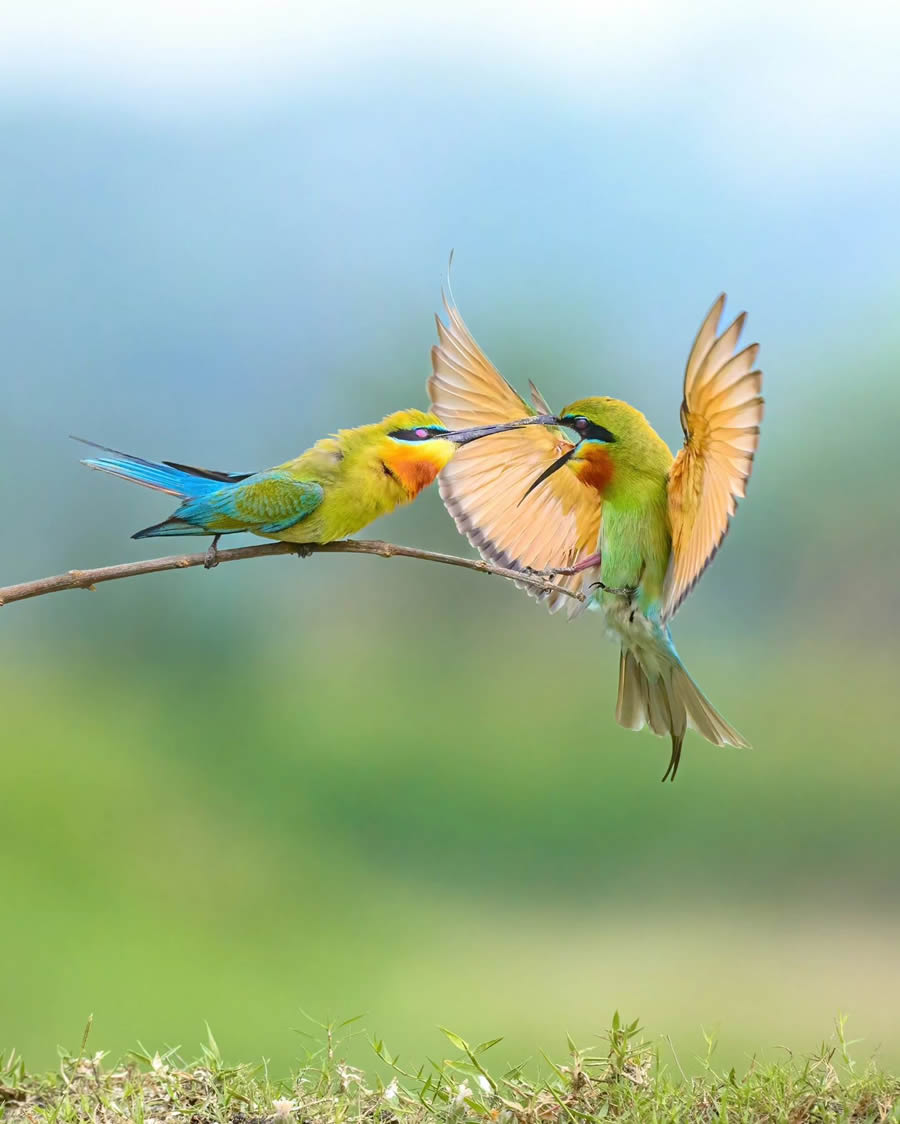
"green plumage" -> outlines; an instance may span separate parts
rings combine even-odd
[[[378,423],[342,431],[322,439],[298,457],[259,474],[233,475],[166,462],[156,463],[108,449],[84,462],[91,467],[181,498],[181,503],[169,519],[138,532],[135,537],[190,535],[218,535],[244,532],[295,543],[325,543],[346,537],[412,499],[433,480],[458,448],[435,416],[415,409],[393,413]]]

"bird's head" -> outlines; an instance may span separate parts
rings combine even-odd
[[[375,439],[374,450],[385,472],[404,488],[411,499],[432,482],[461,446],[482,437],[511,427],[507,425],[488,425],[459,430],[450,430],[432,413],[411,409],[393,413],[371,428]]]
[[[526,495],[563,467],[575,473],[586,484],[602,495],[608,494],[615,480],[671,460],[671,454],[641,413],[626,403],[616,399],[605,397],[590,397],[574,402],[555,415],[536,415],[516,425],[537,424],[560,426],[570,430],[575,443],[532,482]]]

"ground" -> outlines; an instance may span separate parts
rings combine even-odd
[[[709,1054],[694,1077],[662,1060],[663,1046],[645,1041],[637,1022],[626,1024],[617,1015],[599,1047],[585,1052],[570,1041],[563,1065],[544,1058],[545,1075],[538,1078],[534,1062],[501,1071],[490,1066],[490,1052],[501,1040],[472,1045],[446,1030],[453,1057],[413,1068],[393,1056],[381,1040],[372,1039],[375,1073],[367,1074],[341,1061],[341,1034],[360,1033],[347,1025],[322,1028],[321,1045],[311,1050],[299,1073],[285,1080],[272,1079],[265,1064],[226,1066],[211,1032],[199,1060],[187,1063],[173,1052],[160,1055],[137,1050],[119,1064],[109,1065],[104,1054],[86,1051],[88,1030],[79,1055],[61,1054],[58,1071],[48,1075],[29,1075],[16,1052],[0,1058],[0,1122],[138,1122],[144,1124],[228,1122],[232,1124],[325,1124],[364,1120],[379,1124],[494,1122],[501,1124],[572,1124],[612,1118],[622,1121],[678,1121],[777,1122],[900,1121],[900,1078],[883,1073],[873,1062],[860,1066],[852,1057],[839,1020],[833,1040],[814,1055],[764,1065],[753,1062],[744,1074],[718,1072],[713,1065],[714,1041],[708,1040]]]

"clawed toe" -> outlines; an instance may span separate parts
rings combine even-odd
[[[527,566],[520,569],[525,576],[541,579],[548,579],[558,575],[558,571],[551,569],[543,570]]]

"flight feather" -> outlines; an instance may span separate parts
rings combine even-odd
[[[537,476],[573,446],[559,428],[538,425],[495,435],[462,448],[443,471],[439,480],[440,494],[457,525],[486,560],[511,568],[538,570],[571,566],[596,551],[601,523],[601,507],[596,498],[574,475],[563,471],[549,478],[547,485],[522,498]],[[433,373],[429,381],[429,391],[435,413],[451,428],[515,421],[536,413],[507,382],[476,343],[455,306],[444,300],[446,322],[437,317],[438,345],[432,349]],[[598,575],[592,570],[558,579],[560,585],[575,591]],[[575,612],[580,604],[559,593],[540,596],[554,612],[566,601]],[[531,384],[531,399],[542,412],[550,412],[540,392]]]
[[[758,442],[759,428],[763,413],[762,372],[755,368],[758,344],[736,351],[745,318],[743,313],[720,334],[719,325],[726,298],[723,293],[714,304],[698,332],[686,365],[681,418],[685,441],[671,469],[668,484],[668,509],[672,538],[672,553],[663,593],[662,620],[671,618],[711,561],[728,530],[738,499],[744,496]]]

